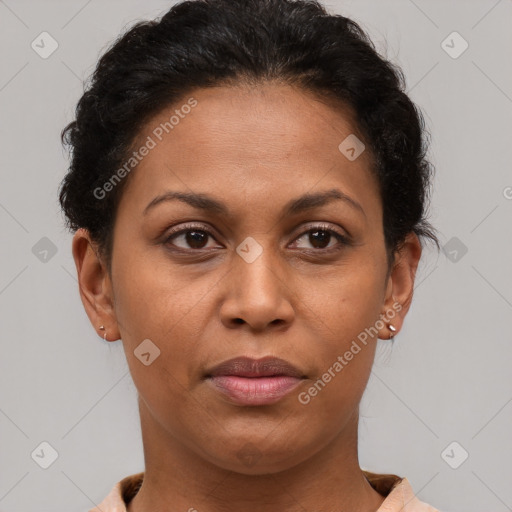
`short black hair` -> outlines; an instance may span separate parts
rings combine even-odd
[[[76,118],[63,129],[61,136],[63,144],[70,147],[72,155],[69,169],[61,184],[59,198],[68,229],[86,228],[104,256],[110,271],[113,230],[117,207],[127,179],[119,183],[105,199],[99,199],[92,193],[110,178],[131,152],[134,141],[147,120],[195,89],[207,87],[246,83],[257,86],[271,81],[297,86],[317,96],[331,100],[332,105],[346,105],[355,116],[357,128],[372,156],[372,171],[378,182],[383,210],[383,229],[389,264],[394,253],[410,232],[416,233],[420,239],[429,239],[439,246],[435,230],[426,219],[433,167],[426,157],[430,137],[420,110],[405,93],[405,80],[401,68],[380,56],[370,38],[356,22],[339,14],[330,14],[317,0],[190,0],[177,3],[158,20],[139,21],[117,39],[101,57],[76,107]]]

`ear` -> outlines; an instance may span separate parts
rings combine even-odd
[[[88,230],[81,228],[75,233],[72,243],[72,251],[77,271],[80,296],[86,312],[96,332],[107,341],[114,341],[120,338],[120,335],[115,315],[111,280],[104,263],[100,258],[96,243],[92,241]],[[100,330],[100,326],[104,326],[104,330]]]
[[[385,301],[383,305],[383,310],[381,317],[384,324],[383,328],[379,330],[379,338],[384,339],[389,339],[398,333],[401,329],[406,315],[410,307],[412,300],[416,273],[422,251],[421,244],[417,235],[413,231],[406,236],[406,238],[404,242],[395,254],[395,261],[387,281]],[[395,333],[389,327],[390,323],[396,329]]]

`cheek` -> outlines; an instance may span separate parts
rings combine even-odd
[[[132,344],[142,339],[149,338],[159,345],[165,346],[169,345],[169,341],[180,339],[173,335],[174,331],[181,329],[188,324],[184,320],[187,315],[193,311],[196,306],[200,306],[201,297],[208,291],[208,283],[200,280],[190,281],[183,279],[183,273],[179,268],[175,269],[157,264],[154,259],[142,258],[126,258],[123,262],[119,261],[114,280],[116,291],[116,316],[125,334],[124,339]]]
[[[356,406],[366,386],[373,363],[377,339],[377,326],[384,294],[381,275],[376,265],[370,267],[350,265],[330,279],[324,280],[322,286],[310,287],[308,293],[304,295],[303,302],[308,305],[303,309],[313,312],[304,324],[306,329],[313,329],[310,338],[317,341],[310,349],[311,360],[315,362],[315,375],[311,386],[305,390],[306,394],[301,403],[315,403],[316,414],[333,411],[346,416],[347,410]]]
[[[176,281],[169,275],[163,274],[149,264],[148,268],[139,266],[136,273],[117,274],[118,290],[122,290],[116,303],[116,315],[119,321],[124,350],[132,378],[140,396],[154,416],[163,425],[168,427],[173,424],[173,430],[187,432],[182,423],[187,414],[193,413],[200,419],[201,411],[190,397],[190,387],[189,368],[198,366],[198,346],[202,332],[197,313],[202,308],[197,299],[205,294],[206,290],[198,289]]]
[[[303,321],[300,317],[309,311],[307,320],[303,325],[313,325],[324,333],[329,351],[336,350],[343,350],[344,344],[348,343],[366,328],[375,323],[379,316],[384,298],[384,272],[378,263],[369,259],[367,263],[361,258],[353,258],[354,261],[347,261],[342,265],[331,270],[326,274],[308,277],[302,282],[298,284],[298,290],[301,295],[298,304],[302,310],[298,314],[298,321]]]
[[[357,412],[358,406],[367,384],[373,364],[377,339],[370,327],[376,322],[365,307],[355,312],[352,303],[346,309],[342,306],[337,308],[338,316],[331,324],[329,336],[324,336],[310,352],[310,359],[315,362],[315,371],[308,383],[300,392],[297,397],[298,402],[305,408],[305,413],[310,417],[324,430],[339,429]]]
[[[206,278],[193,280],[184,279],[184,273],[179,270],[171,270],[168,265],[163,269],[148,258],[142,260],[143,264],[128,258],[123,263],[119,262],[115,275],[116,293],[116,314],[126,356],[134,382],[142,395],[156,399],[166,396],[166,400],[174,401],[174,397],[186,394],[192,385],[191,370],[196,372],[200,365],[202,345],[205,336],[206,324],[213,312],[204,310],[209,303],[211,294],[215,292],[215,281]],[[176,400],[178,408],[183,406],[183,398]],[[139,357],[149,351],[149,356]],[[150,361],[148,366],[143,363]]]

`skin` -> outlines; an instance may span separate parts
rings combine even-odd
[[[409,234],[388,275],[382,223],[382,206],[368,151],[350,162],[337,148],[347,135],[357,132],[350,109],[337,108],[305,91],[282,84],[268,84],[255,87],[235,86],[196,90],[193,95],[199,104],[144,158],[129,177],[119,207],[115,225],[111,276],[86,230],[78,229],[73,240],[73,253],[78,273],[81,298],[91,322],[100,336],[112,341],[121,338],[131,373],[138,391],[145,460],[145,478],[142,487],[128,507],[129,512],[196,509],[200,512],[243,511],[376,511],[384,500],[369,484],[358,464],[357,443],[358,407],[372,368],[377,338],[390,338],[387,321],[355,357],[306,405],[299,403],[298,394],[307,390],[346,351],[361,332],[373,325],[397,302],[403,306],[391,322],[399,332],[411,301],[421,246],[416,234]],[[244,406],[233,404],[204,381],[205,370],[236,356],[262,357],[269,355],[281,357],[300,369],[306,377],[295,391],[270,406]],[[162,202],[143,215],[144,209],[155,197],[168,190],[208,194],[226,205],[231,216],[203,211],[178,200]],[[359,203],[363,212],[340,199],[288,216],[282,214],[283,205],[303,195],[337,188]],[[191,222],[212,234],[192,247],[183,233],[169,240],[170,229]],[[161,350],[160,356],[147,367],[133,354],[137,346],[148,337]],[[263,248],[260,256],[249,264],[235,250],[250,235]],[[336,232],[352,237],[346,246],[334,238],[312,238],[310,230],[320,222]],[[186,99],[159,113],[140,133],[141,142]],[[249,449],[258,455],[249,463],[239,455]]]

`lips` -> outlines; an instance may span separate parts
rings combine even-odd
[[[207,383],[211,385],[215,391],[222,393],[230,401],[239,405],[266,405],[274,403],[280,400],[298,386],[305,377],[301,371],[283,359],[272,357],[267,357],[259,359],[254,359],[246,357],[240,357],[225,361],[207,372],[206,377]]]

